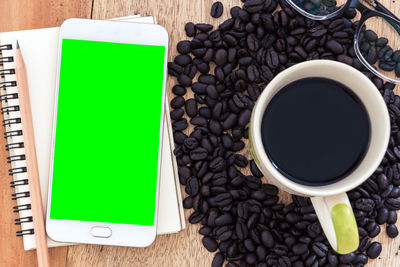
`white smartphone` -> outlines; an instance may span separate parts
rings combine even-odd
[[[46,219],[46,230],[49,237],[57,241],[68,242],[111,245],[143,247],[150,245],[156,237],[158,197],[161,161],[162,136],[167,65],[168,35],[165,29],[158,25],[82,19],[69,19],[63,23],[60,30],[53,132],[48,200]]]

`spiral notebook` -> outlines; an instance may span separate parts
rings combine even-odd
[[[23,236],[24,248],[28,250],[36,248],[30,205],[29,186],[26,174],[23,134],[21,129],[17,88],[15,80],[14,61],[15,45],[17,38],[26,64],[31,101],[32,114],[42,196],[44,211],[46,207],[50,159],[51,135],[52,129],[56,71],[59,28],[47,28],[45,29],[31,30],[14,32],[0,33],[0,102],[2,103],[1,112],[4,116],[3,126],[6,128],[5,137],[7,141],[6,149],[9,153],[8,162],[12,164],[9,173],[13,178],[10,186],[16,189],[12,198],[17,200],[17,205],[12,209],[20,214],[15,223],[21,225],[21,230],[17,231],[17,236]],[[174,144],[170,119],[166,115],[164,127],[164,139],[162,151],[162,161],[157,234],[176,233],[185,227],[179,182],[177,172],[177,166],[172,153]],[[155,22],[153,17],[146,17],[130,16],[116,19],[123,21],[132,22],[151,23]],[[48,247],[70,245],[48,239]],[[166,114],[169,114],[169,107],[166,103]]]

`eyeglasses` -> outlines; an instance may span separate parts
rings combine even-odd
[[[367,0],[363,1],[373,8],[373,10],[361,3],[360,0],[286,0],[291,6],[301,14],[313,20],[324,20],[336,17],[349,8],[355,8],[361,13],[361,17],[354,35],[354,46],[355,52],[360,61],[373,73],[379,77],[396,84],[400,84],[400,20],[391,12],[376,0]],[[341,32],[342,36],[336,38],[346,38],[346,33]]]

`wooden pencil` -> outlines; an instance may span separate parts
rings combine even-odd
[[[24,145],[26,160],[27,173],[30,190],[31,205],[33,218],[34,230],[36,241],[36,248],[38,263],[38,267],[46,267],[50,266],[49,255],[47,244],[47,237],[45,231],[45,226],[43,209],[41,195],[39,176],[35,144],[32,117],[28,84],[26,70],[20,47],[17,40],[17,48],[15,60],[15,67],[19,101],[24,142]]]

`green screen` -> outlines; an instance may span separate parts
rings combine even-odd
[[[50,219],[59,219],[143,225],[154,225],[156,196],[160,125],[162,98],[165,46],[142,45],[63,39],[62,44],[56,131],[50,215]]]

